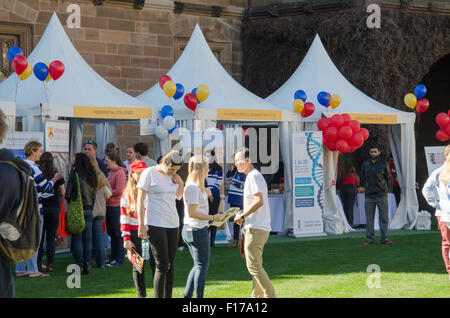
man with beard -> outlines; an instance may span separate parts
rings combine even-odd
[[[366,224],[366,241],[362,242],[365,245],[373,244],[375,237],[374,224],[376,207],[378,207],[379,217],[379,224],[382,244],[392,245],[392,242],[387,239],[387,234],[389,218],[388,213],[388,189],[390,189],[392,184],[392,178],[388,163],[380,158],[380,154],[379,147],[375,146],[371,146],[369,153],[371,158],[363,163],[362,168],[362,183],[365,189],[365,202]]]

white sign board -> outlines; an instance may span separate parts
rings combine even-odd
[[[24,146],[30,141],[34,140],[44,144],[44,133],[40,132],[20,132],[15,131],[11,132],[8,132],[5,139],[3,140],[3,144],[0,144],[0,148],[5,148],[9,149],[13,151],[15,156],[18,157],[24,158]]]
[[[293,164],[292,168],[293,174],[293,226],[294,236],[298,237],[309,236],[319,236],[326,235],[323,230],[323,200],[324,196],[323,181],[323,161],[322,132],[318,131],[309,132],[297,131],[292,136],[292,160]]]
[[[54,152],[63,153],[69,153],[70,135],[69,131],[70,125],[70,121],[45,121],[45,147],[46,151],[54,153]]]
[[[445,146],[435,146],[431,147],[424,147],[429,176],[436,169],[443,165],[445,162],[444,150]]]
[[[140,119],[140,134],[141,136],[150,135],[154,135],[157,125],[157,120],[155,119]]]

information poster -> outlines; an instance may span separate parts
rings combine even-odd
[[[140,135],[143,136],[150,135],[154,135],[157,125],[157,121],[156,119],[152,119],[148,118],[150,119],[140,119]]]
[[[8,132],[5,139],[3,140],[3,144],[0,144],[0,148],[5,148],[9,149],[13,151],[15,156],[23,159],[25,158],[24,153],[24,146],[30,141],[34,140],[44,144],[44,133],[40,132],[30,132],[14,131],[12,132]]]
[[[294,133],[292,137],[293,187],[293,229],[295,237],[314,236],[319,236],[326,235],[323,230],[323,208],[324,204],[323,200],[324,196],[323,181],[323,161],[322,132],[318,131],[308,132],[299,131]]]
[[[442,166],[445,162],[444,150],[445,146],[433,146],[431,147],[424,147],[429,176],[435,169],[436,169]]]

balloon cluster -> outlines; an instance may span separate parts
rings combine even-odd
[[[161,108],[160,115],[162,120],[162,124],[157,126],[155,132],[156,136],[160,139],[162,139],[162,140],[167,138],[169,134],[171,134],[178,128],[178,124],[173,116],[174,114],[174,110],[170,105],[166,105]]]
[[[330,151],[338,151],[342,153],[349,153],[354,151],[362,146],[369,136],[369,132],[366,128],[361,128],[359,121],[351,119],[350,115],[346,114],[335,114],[328,118],[321,118],[317,124],[319,130],[323,132],[323,145],[327,147]]]
[[[56,80],[60,78],[63,74],[65,69],[64,64],[60,61],[56,60],[50,63],[46,63],[40,62],[35,64],[34,67],[28,62],[21,49],[17,46],[13,46],[7,51],[7,56],[11,64],[13,69],[18,76],[20,80],[24,80],[28,78],[33,72],[40,81],[49,82],[51,79]]]
[[[182,84],[178,83],[175,84],[169,75],[163,75],[159,80],[159,84],[163,91],[169,98],[173,98],[177,100],[184,96],[184,102],[187,107],[193,111],[195,111],[197,107],[198,103],[200,103],[207,99],[209,95],[209,90],[208,86],[203,84],[193,89],[191,93],[184,94],[185,90]]]
[[[439,141],[444,142],[450,139],[450,109],[447,114],[442,112],[437,114],[435,119],[437,124],[440,128],[436,133],[436,137]]]
[[[426,86],[422,84],[420,84],[415,87],[414,94],[410,93],[406,94],[404,97],[404,102],[409,108],[414,109],[418,113],[422,113],[426,111],[429,107],[429,101],[425,98],[423,97],[426,95],[427,91]]]
[[[294,100],[293,104],[294,112],[301,114],[302,117],[305,118],[313,114],[315,110],[315,108],[314,104],[310,102],[306,102],[307,98],[307,97],[306,93],[302,90],[297,90],[294,95]]]
[[[323,91],[322,91],[318,94],[317,98],[318,102],[323,106],[326,107],[330,107],[333,109],[337,108],[340,104],[341,103],[341,99],[339,95],[337,94],[335,94],[331,95],[330,93]]]

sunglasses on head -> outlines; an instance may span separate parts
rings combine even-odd
[[[96,142],[92,140],[89,140],[85,142],[85,146],[87,144],[91,144],[95,146],[97,146],[97,143]]]

